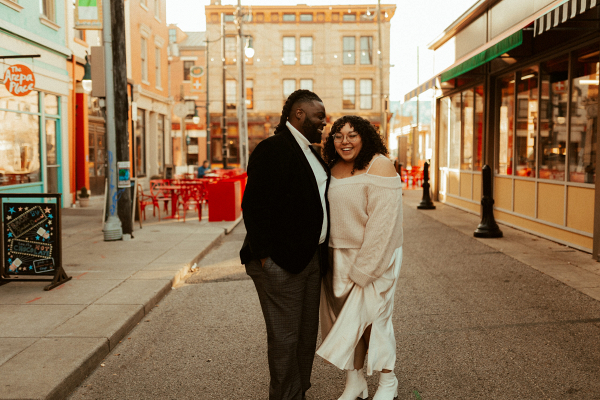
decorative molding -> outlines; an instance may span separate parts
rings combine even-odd
[[[155,35],[154,38],[154,44],[159,47],[161,48],[163,47],[165,43],[165,39],[162,37],[158,35]]]
[[[182,56],[178,59],[180,59],[180,61],[197,61],[198,59],[198,57],[196,56]]]
[[[140,7],[147,11],[148,11],[148,6],[145,4],[144,4],[146,0],[140,0]]]
[[[61,26],[60,26],[46,17],[46,16],[41,15],[39,18],[41,23],[46,26],[50,27],[50,28],[55,30],[58,31],[61,29]]]
[[[140,23],[139,27],[141,36],[146,38],[150,37],[151,33],[151,28],[147,25],[143,23]]]
[[[15,1],[9,0],[0,0],[0,4],[2,4],[18,12],[20,12],[24,7],[20,5]]]

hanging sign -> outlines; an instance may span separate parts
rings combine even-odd
[[[128,161],[119,161],[121,162],[117,162],[118,172],[118,188],[126,188],[130,187],[130,162]]]
[[[190,76],[193,77],[200,77],[204,75],[204,67],[200,66],[194,66],[190,67]]]
[[[85,30],[83,29],[92,30],[102,30],[102,0],[76,0],[75,17],[75,29]]]
[[[7,90],[12,94],[16,96],[24,96],[29,94],[35,87],[35,77],[32,71],[26,65],[18,64],[9,66],[5,72],[4,77],[4,83]]]

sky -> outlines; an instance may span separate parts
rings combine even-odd
[[[390,100],[395,101],[403,100],[405,94],[433,76],[433,52],[427,49],[427,45],[478,0],[398,0],[392,1],[384,0],[381,4],[396,4],[396,13],[391,21],[391,35],[390,62],[392,66],[390,70]],[[210,4],[210,0],[166,0],[167,23],[176,23],[183,31],[205,31],[205,26],[204,6]],[[342,1],[328,0],[300,0],[295,4],[320,5],[328,5],[377,4],[377,0],[348,0]],[[281,0],[242,0],[242,6],[253,5],[282,5]],[[222,0],[223,5],[237,5],[237,0]],[[419,48],[418,79],[417,78],[417,46]],[[285,2],[290,5],[294,2]]]

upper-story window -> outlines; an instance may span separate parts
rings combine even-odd
[[[234,36],[227,36],[225,40],[225,63],[228,64],[235,64],[237,59],[236,55],[237,49],[237,38]]]
[[[147,39],[143,37],[141,39],[141,50],[142,82],[147,82],[148,80],[148,69],[147,48]]]
[[[232,14],[225,14],[224,16],[225,22],[234,22],[235,18],[236,17]]]
[[[360,94],[360,109],[372,109],[372,79],[361,79],[359,84]]]
[[[283,92],[284,102],[296,89],[296,80],[294,79],[284,79],[283,82]]]
[[[184,78],[183,76],[184,81],[189,81],[190,79],[190,71],[191,67],[195,65],[195,62],[193,61],[184,61],[183,66],[183,72]]]
[[[300,14],[300,21],[303,22],[312,22],[313,20],[313,14]]]
[[[161,69],[161,50],[159,47],[155,47],[155,84],[156,88],[161,88],[161,74],[162,76]]]
[[[354,14],[344,14],[343,17],[343,21],[356,21],[356,15]]]
[[[355,109],[356,95],[356,85],[354,79],[343,79],[343,109]]]
[[[176,29],[169,29],[169,43],[176,43],[177,39],[177,34]]]
[[[295,37],[283,37],[283,65],[296,65],[296,48],[295,50],[296,41]]]
[[[343,37],[343,64],[355,64],[355,37]]]
[[[141,5],[147,8],[147,7],[148,3],[147,5],[148,0],[140,0],[140,5]]]
[[[283,22],[295,22],[296,20],[296,14],[283,14]]]
[[[40,13],[46,18],[51,21],[55,22],[55,0],[40,0]]]
[[[160,19],[160,1],[162,0],[154,0],[154,14],[157,19]]]
[[[313,37],[300,37],[300,65],[313,65]]]
[[[313,80],[311,79],[300,79],[300,89],[308,90],[313,91]]]
[[[360,38],[360,64],[365,65],[372,65],[372,59],[373,37],[371,36],[364,36]]]

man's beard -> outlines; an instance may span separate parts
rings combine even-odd
[[[309,119],[307,118],[306,118],[302,126],[305,135],[310,142],[311,143],[320,143],[321,141],[321,134],[317,127],[311,123]]]

